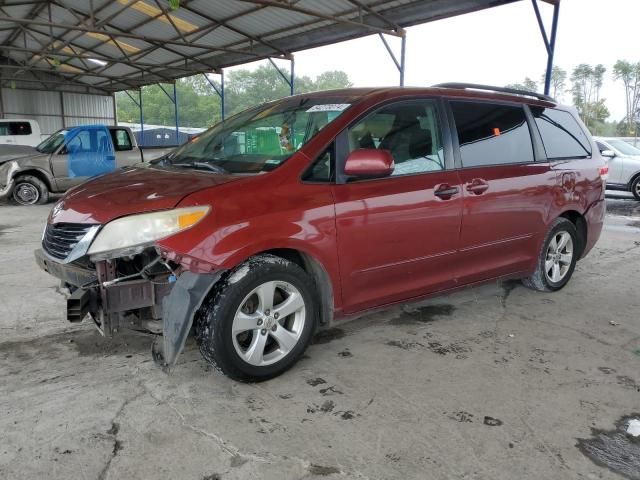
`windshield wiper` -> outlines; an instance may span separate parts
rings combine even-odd
[[[223,174],[230,173],[222,167],[208,163],[204,162],[195,162],[179,163],[170,163],[171,166],[187,168],[202,168],[207,169],[214,172]]]

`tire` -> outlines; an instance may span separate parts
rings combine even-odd
[[[47,185],[37,177],[30,175],[24,175],[18,177],[16,180],[12,195],[12,198],[14,202],[20,205],[27,205],[46,204],[49,199],[49,191]]]
[[[536,269],[531,276],[521,281],[527,287],[539,291],[548,292],[560,290],[568,283],[574,271],[580,252],[580,243],[575,226],[572,222],[565,218],[557,218],[553,223],[543,242],[542,247],[537,260]]]
[[[315,331],[318,320],[317,296],[313,280],[298,265],[279,257],[265,254],[254,257],[243,263],[222,280],[205,301],[196,319],[196,336],[202,356],[217,369],[235,380],[246,382],[259,382],[278,376],[293,366],[306,349]]]
[[[639,175],[632,181],[631,186],[631,191],[634,195],[635,199],[640,201],[640,175]]]

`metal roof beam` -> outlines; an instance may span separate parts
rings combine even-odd
[[[35,76],[33,72],[29,72],[33,75],[33,78],[26,78],[19,76],[6,76],[2,75],[0,82],[2,82],[4,88],[8,88],[6,83],[12,81],[16,82],[37,83],[43,86],[48,90],[53,88],[55,86],[73,86],[85,89],[88,89],[101,92],[101,94],[107,94],[108,91],[85,83],[56,80],[42,79]],[[7,66],[3,64],[0,68],[0,72]],[[44,89],[40,88],[38,90],[42,91]],[[83,92],[74,92],[78,94]],[[15,87],[19,89],[23,87]]]
[[[401,27],[397,23],[393,22],[388,19],[383,15],[379,13],[370,6],[365,4],[358,0],[347,0],[352,4],[358,7],[359,9],[364,10],[374,16],[388,25],[395,31],[400,31]]]
[[[159,68],[166,69],[167,65],[156,65],[145,63],[141,64],[137,62],[135,64],[121,59],[115,59],[108,57],[104,57],[100,55],[88,55],[81,53],[55,52],[53,53],[47,53],[46,56],[51,57],[59,57],[83,59],[87,60],[94,59],[106,62],[110,62],[112,65],[117,64],[121,64],[135,68],[137,66],[146,67],[149,74],[157,74],[151,70]],[[12,51],[35,54],[38,54],[42,51],[34,49],[14,46],[0,45],[0,51]],[[193,69],[181,66],[171,66],[170,68],[188,73],[198,74],[203,71],[200,69]]]
[[[104,35],[109,35],[119,38],[127,38],[142,41],[151,44],[168,44],[181,47],[200,49],[211,52],[224,52],[238,54],[250,57],[256,56],[250,52],[221,47],[216,47],[206,44],[180,41],[176,40],[134,34],[122,31],[115,32],[111,31],[106,31],[98,28],[94,28],[77,25],[61,24],[37,20],[22,19],[0,16],[0,22],[5,22],[14,23],[22,25],[32,25],[46,27],[62,28],[71,31],[76,31],[84,33],[96,33]]]
[[[75,73],[63,72],[57,71],[53,68],[49,69],[47,68],[31,66],[27,69],[24,65],[18,64],[15,65],[11,64],[0,64],[0,69],[5,69],[18,70],[22,71],[26,69],[31,72],[38,71],[51,74],[54,73],[59,77],[64,78],[68,81],[73,81],[76,75]],[[88,72],[82,71],[81,76],[101,78],[106,78],[110,80],[124,83],[128,83],[128,81],[118,77],[107,76],[103,74],[96,74],[92,72]],[[65,77],[65,73],[73,76],[71,77]],[[85,84],[90,86],[93,84]]]
[[[244,31],[238,28],[233,26],[228,23],[239,16],[239,14],[223,19],[216,19],[205,14],[194,10],[190,7],[181,5],[180,9],[188,11],[201,17],[210,22],[215,22],[217,26],[221,26],[241,35],[254,42],[262,44],[279,52],[283,55],[289,55],[288,51],[270,43],[257,36],[251,35]],[[253,12],[261,9],[263,7],[251,11]]]
[[[50,0],[46,0],[39,3],[29,12],[25,18],[30,19],[34,18],[46,7]],[[20,27],[18,26],[13,28],[14,32],[10,35],[4,43],[11,44],[16,40],[20,33]],[[1,6],[10,6],[12,5],[5,4]]]
[[[274,0],[238,0],[246,3],[250,3],[299,13],[325,20],[347,25],[359,27],[363,29],[368,30],[374,33],[386,33],[392,35],[400,36],[401,34],[395,30],[382,28],[377,26],[362,22],[341,18],[337,16],[324,14],[320,12],[297,6],[293,4],[279,2]],[[341,15],[353,14],[355,12],[351,11],[352,12],[345,12]]]

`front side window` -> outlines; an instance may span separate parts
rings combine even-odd
[[[549,108],[535,107],[530,107],[541,136],[548,159],[553,160],[557,160],[573,158],[586,158],[591,156],[591,146],[586,134],[569,112]]]
[[[327,183],[335,180],[335,174],[334,146],[333,144],[322,153],[313,163],[311,167],[306,171],[303,177],[303,180],[311,182],[316,182]]]
[[[444,155],[437,116],[437,110],[434,103],[430,101],[413,101],[385,106],[369,115],[348,130],[349,153],[357,149],[384,149],[390,151],[394,159],[395,166],[392,176],[412,174],[443,170],[445,168]]]
[[[469,167],[534,162],[533,148],[530,133],[523,108],[519,106],[496,105],[485,103],[461,102],[451,102],[458,138],[462,167]]]
[[[11,122],[9,125],[9,135],[31,135],[32,131],[31,124],[28,122]]]
[[[92,144],[91,134],[89,130],[79,130],[66,144],[66,153],[77,153],[88,152],[98,150]]]
[[[281,165],[312,138],[358,99],[357,97],[344,95],[342,96],[318,96],[289,98],[248,110],[218,124],[206,132],[196,137],[173,153],[156,163],[160,165],[179,168],[190,168],[222,173],[259,173],[271,171]]]
[[[608,141],[611,146],[620,152],[625,155],[640,156],[640,149],[622,140],[615,140],[613,139]]]
[[[9,134],[9,123],[2,122],[1,124],[0,122],[0,136],[8,136]]]

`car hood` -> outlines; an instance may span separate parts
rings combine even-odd
[[[15,160],[26,157],[33,157],[43,155],[39,152],[33,147],[29,146],[13,145],[0,145],[0,164],[4,163],[11,160]]]
[[[92,179],[70,190],[54,207],[49,217],[49,223],[87,223],[104,224],[116,218],[127,215],[174,208],[183,198],[197,191],[241,179],[242,176],[227,175],[189,170],[180,170],[145,166],[124,169]]]

